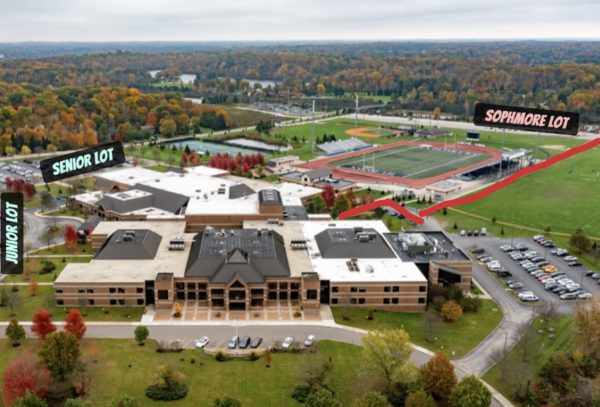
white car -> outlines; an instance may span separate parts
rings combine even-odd
[[[465,230],[461,230],[460,232],[460,236],[466,236],[466,231]]]
[[[486,228],[482,228],[480,232],[481,237],[482,236],[486,236],[487,234],[487,230]]]
[[[204,336],[199,339],[196,339],[195,342],[195,346],[196,348],[201,349],[205,347],[209,342],[209,338],[206,336]]]
[[[293,338],[291,337],[286,337],[282,343],[282,348],[285,349],[289,349],[293,343]]]
[[[588,292],[583,292],[585,293],[578,294],[577,297],[579,299],[587,299],[592,298],[592,294]]]
[[[304,342],[304,346],[306,347],[310,347],[316,343],[317,339],[315,335],[309,335],[305,341]]]

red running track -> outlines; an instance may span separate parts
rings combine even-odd
[[[406,140],[357,151],[316,160],[300,165],[300,167],[309,169],[328,168],[332,171],[333,176],[351,180],[357,182],[371,182],[373,183],[384,182],[404,185],[411,188],[418,188],[438,182],[459,174],[498,162],[502,157],[502,152],[497,150],[485,147],[466,144],[456,144],[456,149],[463,152],[489,155],[488,159],[431,177],[420,179],[413,179],[397,176],[388,175],[356,169],[342,168],[331,165],[331,163],[340,160],[395,148],[402,146],[411,145],[417,146],[422,145],[430,145],[440,149],[444,148],[445,144],[441,142],[413,141]]]

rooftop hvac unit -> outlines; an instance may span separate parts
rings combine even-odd
[[[365,269],[365,272],[368,273],[373,273],[374,271],[374,269],[372,265],[367,265]]]
[[[368,234],[360,233],[362,234],[358,234],[358,241],[361,242],[369,242],[370,238]]]

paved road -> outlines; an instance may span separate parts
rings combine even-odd
[[[76,229],[81,223],[81,222],[71,218],[65,218],[57,217],[54,219],[52,218],[36,216],[34,212],[38,209],[29,208],[25,208],[24,213],[24,222],[26,230],[25,237],[25,246],[30,245],[32,249],[46,246],[48,242],[42,238],[45,228],[49,225],[55,224],[60,227],[65,226],[68,224],[73,225]],[[55,244],[63,242],[63,237],[60,233],[56,238],[52,239],[50,243]]]

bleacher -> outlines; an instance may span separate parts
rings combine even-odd
[[[334,155],[364,149],[372,146],[373,145],[364,142],[357,138],[350,138],[343,140],[335,141],[318,144],[317,147],[327,155]]]

